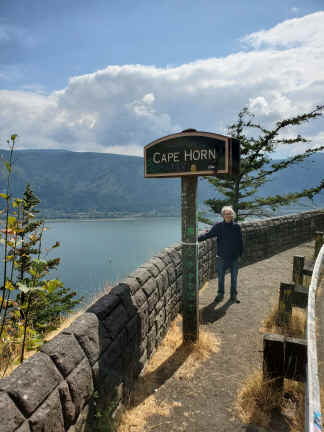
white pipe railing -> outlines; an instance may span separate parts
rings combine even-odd
[[[318,374],[318,364],[317,353],[316,334],[315,311],[315,299],[321,266],[324,265],[324,244],[320,250],[316,259],[309,288],[307,314],[307,372],[306,387],[305,410],[305,431],[310,432],[322,432],[322,422],[320,398],[320,388]]]

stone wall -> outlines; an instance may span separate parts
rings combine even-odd
[[[113,430],[113,424],[121,410],[135,381],[163,338],[171,322],[181,310],[182,273],[181,246],[178,244],[164,250],[139,268],[100,299],[66,329],[42,347],[41,351],[24,362],[8,377],[0,380],[0,390],[1,432],[26,432],[31,431],[62,432],[96,431],[101,416],[106,427],[99,430]],[[316,230],[324,230],[324,214],[323,210],[241,224],[245,249],[241,262],[241,266],[250,264],[312,239]],[[215,277],[216,239],[210,239],[199,244],[199,273],[200,287],[209,279]]]

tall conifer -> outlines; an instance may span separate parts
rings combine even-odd
[[[288,128],[306,123],[321,116],[324,108],[324,104],[316,107],[313,111],[277,122],[272,129],[267,129],[254,121],[254,115],[245,108],[238,113],[238,120],[227,128],[230,136],[239,140],[241,150],[240,173],[232,176],[222,175],[215,177],[205,177],[224,197],[205,200],[205,204],[215,213],[219,213],[224,205],[232,205],[240,221],[249,216],[269,216],[281,206],[287,205],[305,197],[311,199],[324,188],[324,178],[318,186],[306,189],[299,190],[296,184],[296,192],[264,197],[255,196],[261,186],[270,181],[273,174],[294,164],[300,163],[315,153],[324,150],[324,146],[307,149],[303,152],[280,161],[271,160],[271,156],[277,149],[280,144],[291,146],[295,144],[310,142],[299,134],[287,139],[283,134]],[[208,224],[214,223],[209,219],[200,213],[199,220]],[[255,137],[247,135],[247,130],[257,131],[259,136]]]

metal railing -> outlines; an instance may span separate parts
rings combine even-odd
[[[321,266],[324,266],[324,244],[318,254],[314,266],[311,281],[309,288],[307,312],[307,331],[306,335],[307,341],[307,370],[306,387],[305,391],[306,395],[305,402],[305,431],[310,432],[318,432],[322,431],[322,422],[320,396],[320,388],[318,374],[318,366],[317,351],[316,334],[315,311],[315,298],[318,285]]]

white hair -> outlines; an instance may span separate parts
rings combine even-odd
[[[233,216],[233,220],[236,219],[236,214],[232,207],[230,206],[224,206],[224,208],[223,206],[221,210],[221,214],[224,218],[224,212],[227,211],[231,211]]]

